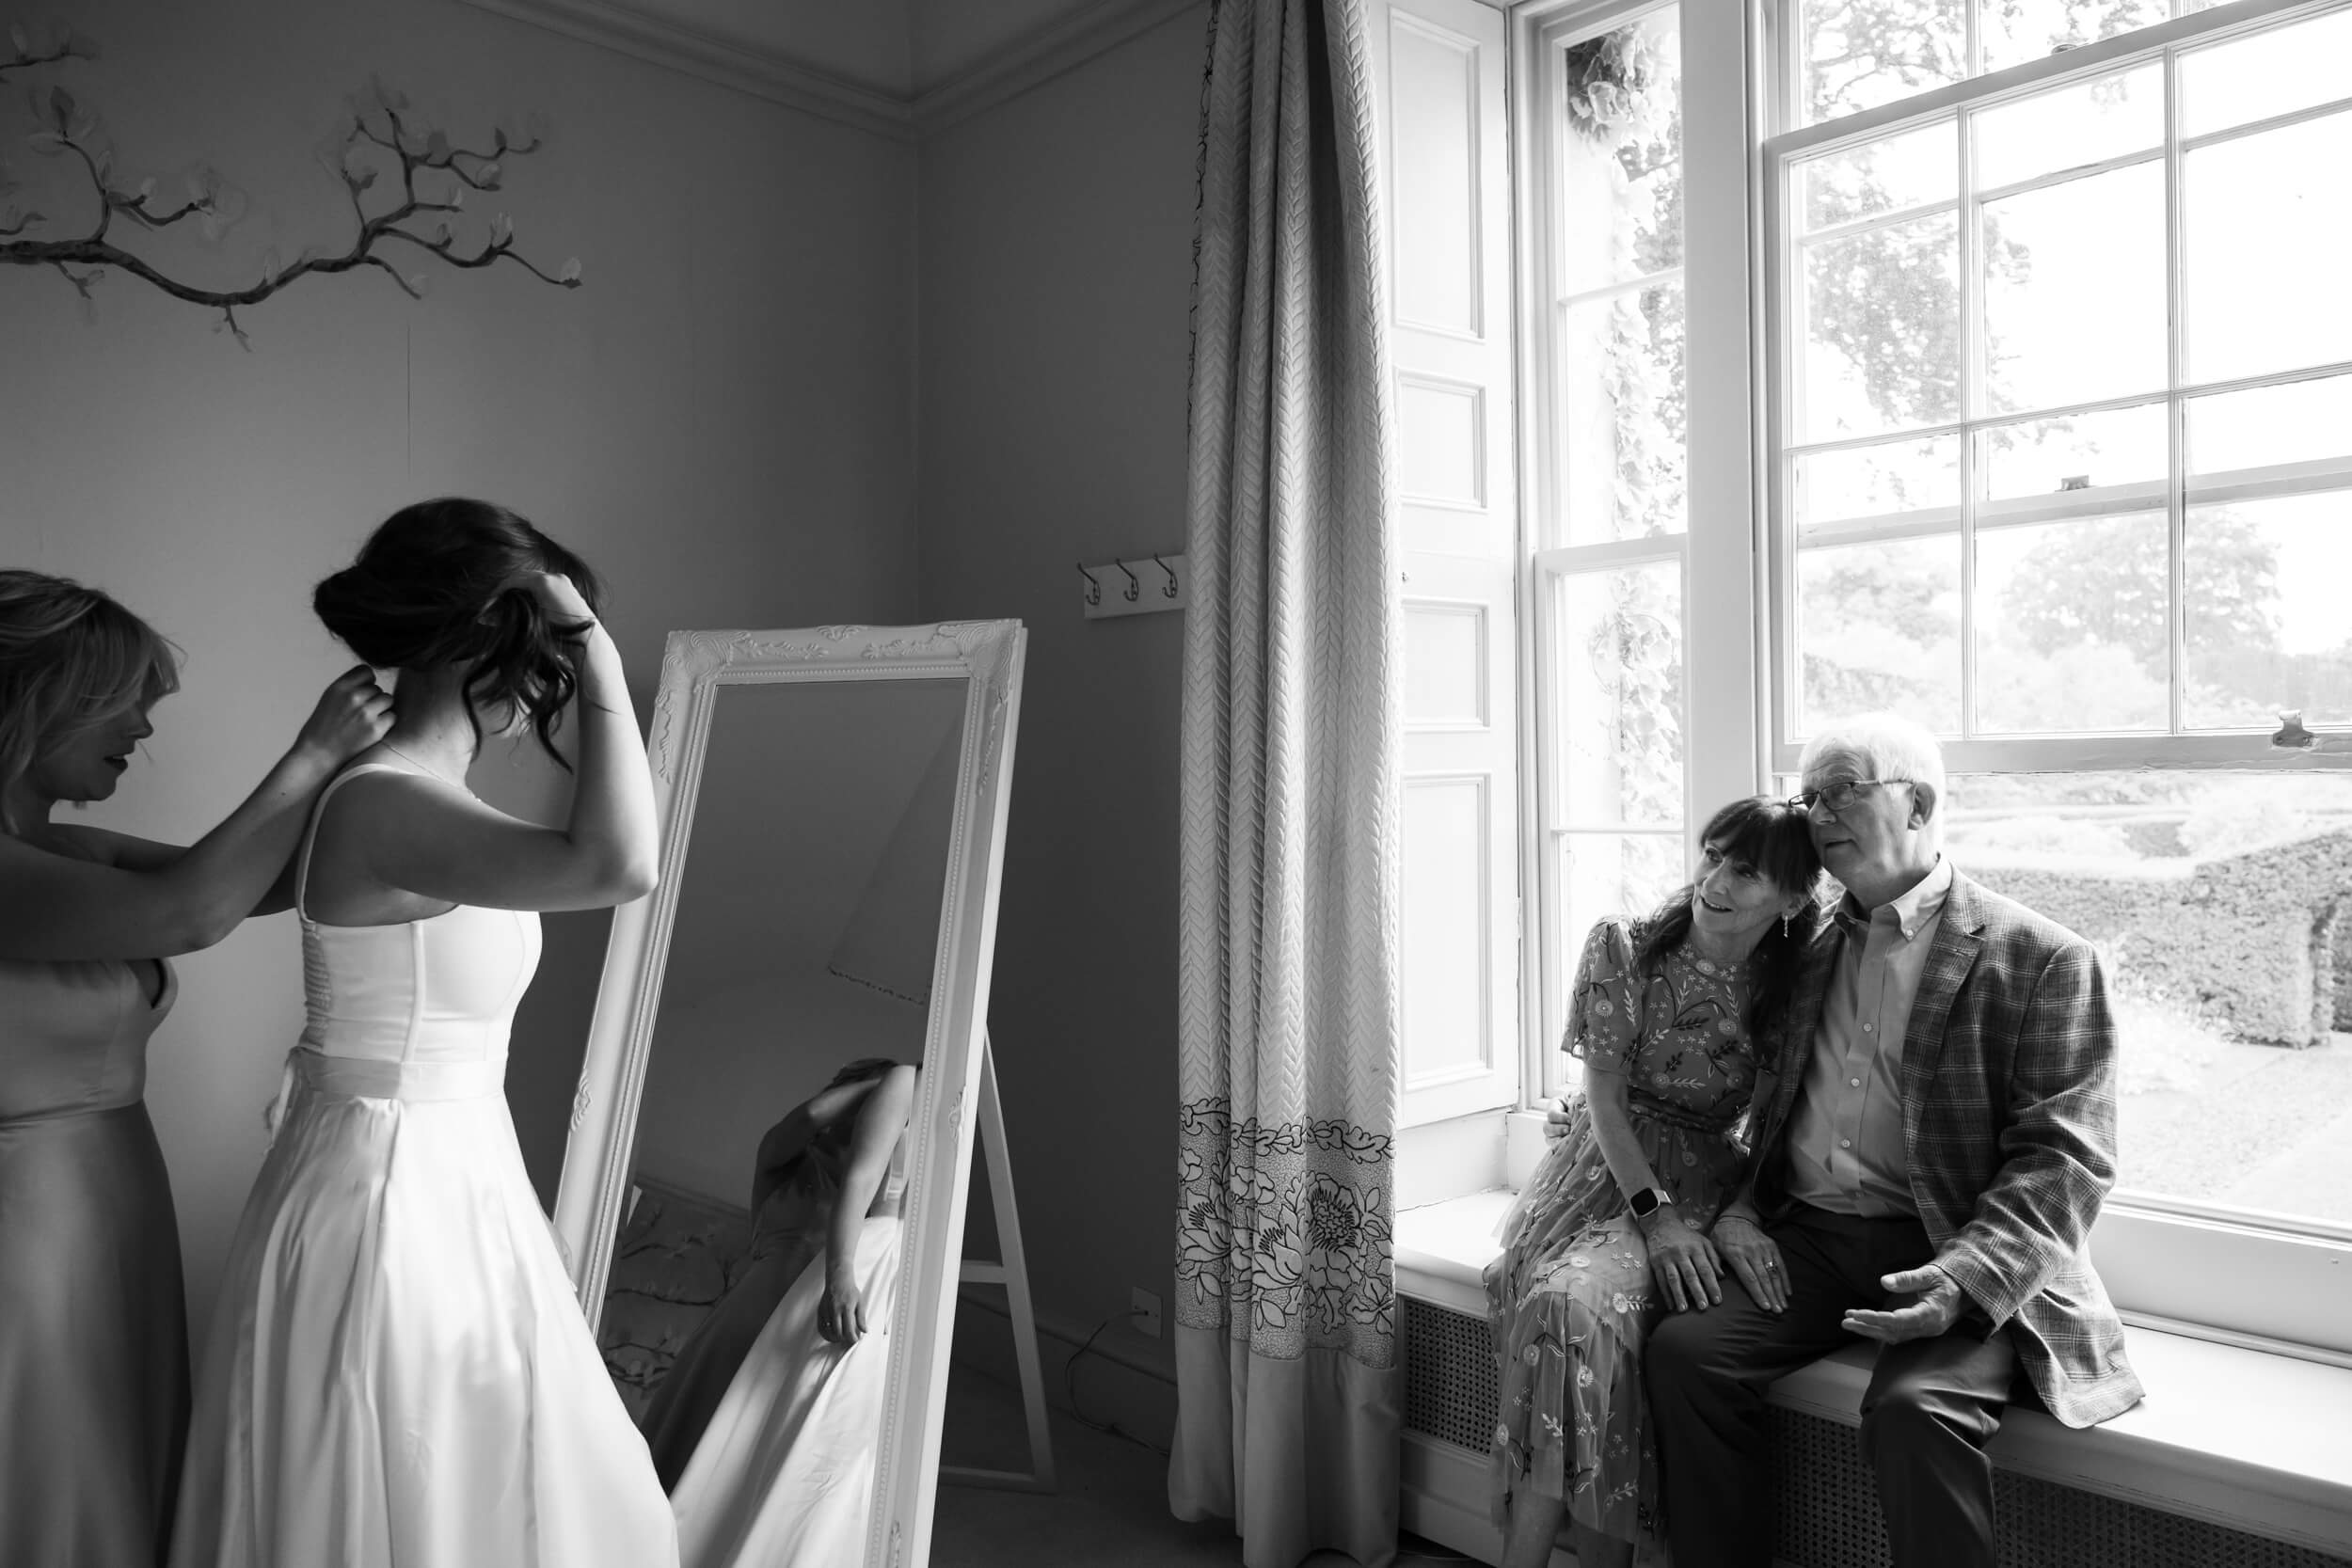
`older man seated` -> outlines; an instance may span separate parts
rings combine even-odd
[[[1996,1564],[1989,1442],[2019,1378],[2060,1422],[2087,1427],[2133,1406],[2142,1390],[2123,1354],[2122,1325],[2089,1261],[2086,1242],[2115,1172],[2116,1036],[2101,965],[2088,942],[1960,875],[1940,853],[1945,773],[1937,741],[1916,724],[1873,714],[1816,736],[1801,757],[1802,804],[1825,867],[1847,891],[1810,955],[1776,1051],[1778,1080],[1769,1099],[1759,1092],[1748,1184],[1716,1220],[1712,1239],[1740,1286],[1715,1306],[1668,1318],[1650,1341],[1645,1365],[1661,1460],[1667,1529],[1677,1568],[1765,1568],[1772,1559],[1766,1389],[1775,1378],[1860,1335],[1882,1345],[1862,1407],[1861,1453],[1874,1474],[1898,1568]]]

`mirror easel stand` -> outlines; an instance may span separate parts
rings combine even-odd
[[[960,1276],[961,1283],[1001,1285],[1005,1289],[1027,1428],[1031,1468],[1025,1471],[942,1465],[937,1472],[940,1482],[1042,1493],[1054,1492],[1057,1485],[1032,1305],[1012,1183],[992,1042],[983,1032],[976,1134],[986,1163],[1000,1254],[999,1259],[962,1259]]]

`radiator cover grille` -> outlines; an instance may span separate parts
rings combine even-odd
[[[1996,1519],[2004,1568],[2346,1568],[2350,1560],[2022,1475],[1996,1471]],[[1889,1568],[1885,1536],[1871,1480],[1860,1460],[1851,1428],[1828,1419],[1775,1409],[1772,1414],[1778,1470],[1775,1557],[1803,1568]],[[1484,1455],[1496,1422],[1498,1378],[1486,1321],[1405,1297],[1406,1429]],[[1486,1501],[1456,1498],[1483,1514]]]

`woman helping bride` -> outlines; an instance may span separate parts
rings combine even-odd
[[[774,1562],[849,1562],[862,1559],[871,1502],[889,1355],[887,1326],[895,1306],[900,1268],[905,1134],[916,1082],[916,1068],[870,1059],[851,1063],[823,1090],[787,1115],[763,1139],[754,1177],[752,1267],[684,1347],[644,1418],[658,1470],[672,1488],[682,1568],[718,1568]]]

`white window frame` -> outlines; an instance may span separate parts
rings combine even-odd
[[[2352,1356],[2352,1226],[2120,1189],[2108,1200],[2091,1242],[2096,1266],[2127,1322],[2346,1364]],[[2100,74],[2184,46],[2341,8],[2343,0],[2237,0],[2225,5],[1817,125],[1795,128],[1762,140],[1757,166],[1758,245],[1763,272],[1757,353],[1762,435],[1758,468],[1767,492],[1762,668],[1769,673],[1762,768],[1767,777],[1793,772],[1802,745],[1790,736],[1796,656],[1792,611],[1797,548],[1788,534],[1790,458],[1782,439],[1794,391],[1783,325],[1790,319],[1782,223],[1792,160],[2045,87],[2063,78]],[[1953,773],[2225,768],[2287,772],[2352,768],[2344,751],[2280,752],[2259,744],[2268,726],[2229,732],[2026,736],[1964,734],[1945,743],[1946,765]],[[2178,546],[2185,505],[2254,496],[2345,489],[2348,477],[2336,463],[2206,477],[2184,488],[2181,406],[2187,396],[2282,383],[2352,369],[2347,363],[2193,387],[2180,387],[2181,323],[2171,323],[2170,388],[2158,399],[2137,396],[2084,405],[2084,409],[2169,402],[2170,466],[2161,499],[2167,502],[2173,561],[2171,724],[2180,727],[2180,665],[2185,654]],[[1774,124],[1793,124],[1801,68],[1788,22],[1799,0],[1771,0],[1769,70]],[[1992,513],[1994,527],[2112,507],[2136,487],[2111,486],[2050,500],[1979,508],[1978,526]],[[2183,150],[2290,124],[2328,111],[2322,107],[2183,141],[2169,113],[2164,151],[2169,193],[2177,191]],[[1957,519],[1949,513],[1840,527],[1839,540],[1949,531]],[[2169,195],[2169,293],[2178,298],[2179,202]],[[1973,373],[1975,342],[1963,341],[1963,376]],[[1963,626],[1963,659],[1974,660],[1968,627]],[[1974,569],[1963,542],[1963,571]]]
[[[1791,315],[1782,215],[1790,205],[1786,169],[1801,157],[1877,139],[1901,129],[1983,109],[2071,78],[2093,76],[2290,19],[2342,8],[2343,0],[2238,0],[2225,5],[1826,122],[1772,135],[1763,144],[1760,174],[1765,281],[1766,456],[1770,578],[1770,773],[1793,773],[1803,745],[1791,736],[1797,651],[1792,632],[1796,549],[1788,536],[1793,453],[1866,447],[1889,439],[1888,434],[1788,446],[1785,426],[1798,393],[1783,331]],[[1959,436],[1962,485],[1966,494],[1973,459],[1967,433],[1983,425],[2165,404],[2171,431],[2168,479],[1978,505],[1965,520],[1959,506],[1840,522],[1809,537],[1848,543],[1961,532],[1963,576],[1973,572],[1973,536],[1980,531],[2112,513],[2137,499],[2166,503],[2173,561],[2170,723],[2179,729],[2185,634],[2179,578],[2183,517],[2188,505],[2352,489],[2352,462],[2312,463],[2185,479],[2182,408],[2188,398],[2352,372],[2352,360],[2193,386],[2181,386],[2182,325],[2176,316],[2170,326],[2169,390],[2141,392],[2015,416],[1962,420],[1899,434],[1901,439]],[[2352,753],[2279,752],[2247,744],[2272,725],[2189,734],[2140,731],[2059,736],[1977,734],[1965,696],[1975,674],[1972,626],[1963,625],[1963,735],[1945,740],[1945,763],[1951,773],[2111,770],[2139,768],[2299,770],[2352,768]],[[2162,159],[2169,191],[2177,192],[2183,152],[2300,122],[2352,103],[2349,93],[2330,103],[2183,140],[2169,113],[2163,150],[2115,160],[2114,166]],[[1792,28],[1775,29],[1775,122],[1788,120],[1800,91]],[[1963,386],[1979,362],[1980,314],[1969,309],[1975,282],[1963,269]],[[2169,198],[2168,287],[2177,290],[2181,239],[2177,199]],[[1952,205],[1987,198],[1988,192],[1963,193]],[[1964,167],[1970,150],[1964,131],[1957,139]],[[2039,177],[2017,189],[2051,182]]]
[[[1559,102],[1565,49],[1661,8],[1665,0],[1569,0],[1514,11],[1515,181],[1519,203],[1523,536],[1529,542],[1521,593],[1522,660],[1531,714],[1523,769],[1530,804],[1524,883],[1536,891],[1526,1026],[1523,1110],[1511,1120],[1507,1165],[1515,1185],[1541,1154],[1539,1100],[1567,1086],[1566,1061],[1558,1050],[1581,932],[1564,932],[1557,838],[1573,830],[1561,821],[1560,736],[1551,680],[1554,588],[1565,575],[1670,561],[1680,575],[1683,621],[1685,769],[1680,832],[1687,868],[1691,834],[1712,807],[1759,788],[1756,507],[1753,342],[1755,276],[1751,210],[1755,149],[1760,137],[1760,17],[1749,0],[1678,0],[1682,85],[1687,530],[1676,536],[1549,546],[1545,531],[1561,507],[1560,456],[1551,438],[1560,376],[1554,335],[1562,292],[1553,239],[1563,220],[1550,197],[1565,125]]]
[[[1687,825],[1714,804],[1767,786],[1796,761],[1782,723],[1779,639],[1788,603],[1779,550],[1774,383],[1775,272],[1765,134],[1794,82],[1784,21],[1790,0],[1683,0],[1685,275],[1690,531],[1678,540],[1639,543],[1679,561],[1684,577]],[[1407,1127],[1400,1141],[1399,1208],[1523,1180],[1543,1148],[1536,1101],[1555,1053],[1574,946],[1558,939],[1543,814],[1551,785],[1542,623],[1552,573],[1579,560],[1536,549],[1551,483],[1546,436],[1550,399],[1548,198],[1534,166],[1549,122],[1542,63],[1571,36],[1587,36],[1648,8],[1639,0],[1564,0],[1510,7],[1511,128],[1519,361],[1517,386],[1521,549],[1518,607],[1522,885],[1535,894],[1525,913],[1519,1108]],[[2095,1262],[2127,1321],[2249,1346],[2352,1361],[2352,1227],[2123,1194],[2109,1202],[2091,1243]],[[2245,767],[2243,736],[1973,737],[1950,748],[1956,772],[2135,767]],[[1936,92],[1949,105],[1983,93],[1988,80],[2012,88],[2256,20],[2323,8],[2307,0],[2236,0],[2231,5]],[[1842,124],[1836,135],[1856,135],[1923,112],[1932,94]],[[1375,0],[1375,26],[1385,24],[1387,4]]]

